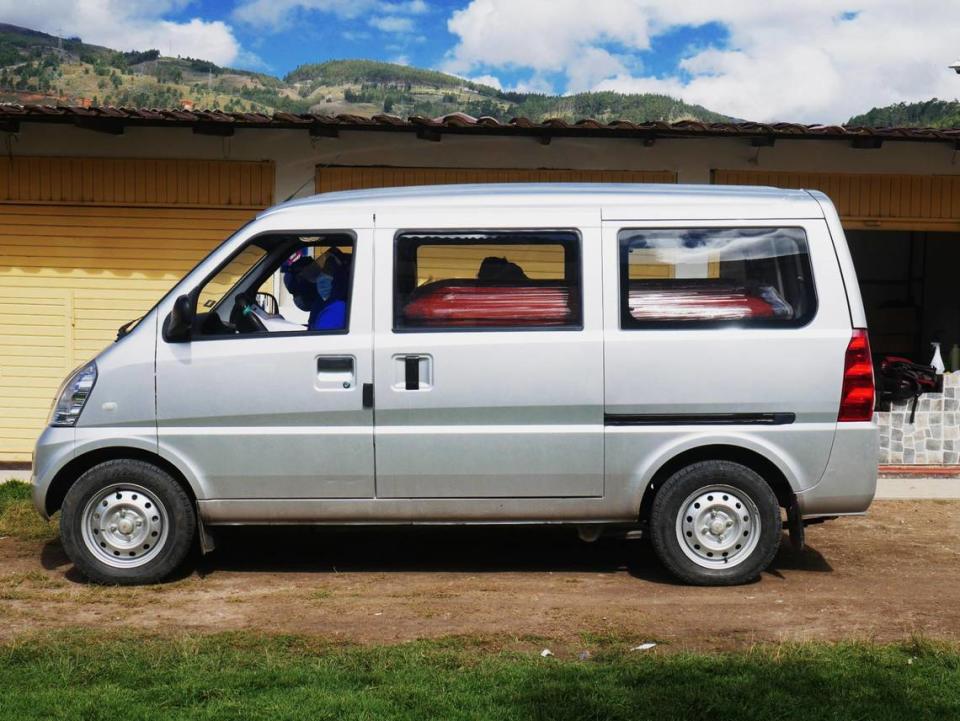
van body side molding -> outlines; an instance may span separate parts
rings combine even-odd
[[[663,425],[783,425],[795,423],[796,413],[778,412],[776,413],[718,413],[696,414],[604,414],[604,426]]]

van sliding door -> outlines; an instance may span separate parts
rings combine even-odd
[[[601,322],[599,230],[578,216],[573,223],[529,228],[529,220],[504,229],[490,229],[490,215],[470,211],[474,222],[451,227],[451,218],[397,217],[379,216],[375,240],[375,449],[378,498],[590,497],[603,495],[602,333]],[[497,213],[497,224],[510,222],[510,213]],[[551,213],[554,222],[574,213]]]

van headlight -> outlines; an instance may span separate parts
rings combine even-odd
[[[97,368],[95,363],[91,362],[78,370],[64,382],[58,391],[58,395],[52,410],[49,423],[53,426],[75,426],[97,379]]]

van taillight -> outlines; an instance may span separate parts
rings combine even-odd
[[[838,420],[840,422],[871,421],[874,405],[874,386],[873,369],[868,335],[866,329],[854,329],[845,354],[843,380]]]

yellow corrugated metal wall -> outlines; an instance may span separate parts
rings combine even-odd
[[[322,192],[357,189],[418,185],[464,183],[551,182],[676,183],[675,171],[606,170],[443,168],[389,167],[324,167],[318,166],[316,170],[316,192]]]
[[[717,170],[712,171],[712,183],[727,185],[762,185],[787,188],[800,188],[821,190],[831,198],[837,209],[846,229],[860,229],[955,231],[960,230],[960,176],[795,172],[752,170]]]
[[[113,340],[118,326],[148,310],[165,291],[213,247],[273,200],[274,166],[266,162],[43,158],[0,159],[0,462],[29,460],[31,448],[45,421],[57,384],[70,369],[91,357]]]

